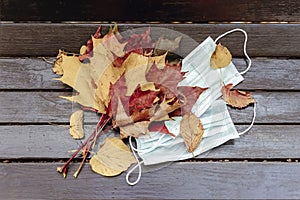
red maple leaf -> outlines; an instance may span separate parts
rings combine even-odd
[[[150,35],[150,26],[147,31],[144,32],[146,33],[138,34],[134,34],[130,35],[130,37],[124,41],[128,43],[127,44],[125,47],[125,51],[128,52],[133,52],[131,51],[138,52],[142,52],[142,55],[144,51],[142,50],[146,50],[153,49],[155,44],[156,43],[152,42]]]
[[[119,100],[119,98],[124,106],[126,112],[127,110],[127,114],[129,114],[128,106],[129,104],[129,97],[125,96],[125,95],[127,91],[126,80],[124,75],[122,75],[117,81],[115,84],[111,84],[110,87],[109,96],[111,97],[110,102],[108,106],[108,115],[116,117],[118,105]]]
[[[170,99],[176,97],[178,92],[177,90],[177,86],[179,82],[183,80],[184,78],[180,70],[181,70],[181,65],[173,65],[167,64],[163,69],[159,69],[156,64],[153,64],[146,75],[146,79],[150,82],[154,82],[156,87],[160,90],[162,94],[165,98]]]
[[[152,91],[150,90],[142,91],[140,86],[138,86],[130,97],[129,100],[129,113],[132,114],[132,113],[137,111],[138,112],[144,109],[151,108],[153,105],[153,103],[159,92],[160,91]]]
[[[115,56],[114,59],[113,63],[115,67],[120,67],[122,64],[127,58],[131,53],[135,53],[139,54],[144,55],[145,52],[149,52],[154,48],[155,44],[152,40],[150,36],[150,28],[149,26],[148,30],[143,33],[139,34],[133,34],[127,39],[121,42],[127,42],[127,43],[124,49],[126,53],[123,57],[119,57]]]
[[[111,84],[109,94],[110,98],[111,96],[110,102],[108,107],[108,111],[112,116],[116,116],[117,112],[118,104],[119,99],[120,99],[123,105],[125,111],[127,115],[132,115],[132,113],[140,113],[144,109],[151,108],[153,105],[153,103],[159,92],[160,91],[152,91],[150,90],[142,91],[140,85],[138,85],[131,96],[126,96],[127,89],[125,76],[123,75],[122,75],[115,84]],[[149,118],[149,116],[146,117]]]

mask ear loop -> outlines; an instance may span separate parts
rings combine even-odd
[[[132,140],[132,136],[129,137],[129,143],[130,147],[132,150],[134,156],[137,162],[137,164],[131,169],[130,169],[126,175],[126,180],[127,184],[133,186],[137,184],[140,181],[142,172],[141,166],[144,162],[145,161],[140,161],[137,156],[135,152],[146,153],[150,152],[156,148],[161,144],[161,141],[165,135],[164,133],[155,144],[149,149],[143,151],[141,150],[136,149],[138,148],[133,147]],[[137,179],[133,182],[132,183],[129,179],[129,177],[132,173],[132,172],[136,170],[138,167],[138,175]]]
[[[216,38],[214,42],[217,43],[219,39],[220,40],[223,37],[234,32],[238,32],[239,31],[243,33],[245,37],[243,47],[243,52],[248,61],[248,65],[246,69],[243,71],[239,73],[242,75],[244,74],[250,69],[252,62],[250,58],[247,53],[246,48],[247,43],[248,39],[248,36],[245,30],[238,28],[231,30],[226,32],[222,34],[218,37]]]
[[[240,136],[249,131],[253,126],[255,121],[256,115],[256,103],[254,103],[253,112],[253,116],[252,121],[250,125],[247,129],[240,133],[238,133]]]
[[[248,36],[246,31],[242,29],[238,28],[234,29],[233,29],[222,34],[218,37],[216,38],[214,42],[216,43],[223,37],[234,32],[235,32],[239,31],[243,33],[245,37],[243,46],[243,50],[244,54],[248,61],[248,65],[246,69],[244,71],[240,72],[240,75],[242,75],[246,73],[250,68],[252,64],[252,62],[250,58],[247,53],[246,48],[247,43],[248,39]],[[255,121],[256,115],[256,103],[254,103],[253,114],[253,116],[252,121],[250,125],[247,129],[240,133],[237,134],[242,135],[250,130],[253,126]]]

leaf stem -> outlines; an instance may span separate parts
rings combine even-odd
[[[75,173],[74,176],[77,177],[87,157],[91,146],[90,143],[91,141],[95,141],[96,139],[100,134],[105,126],[110,120],[111,118],[106,115],[102,115],[99,120],[93,132],[87,139],[72,155],[68,160],[62,167],[58,167],[57,170],[58,172],[63,174],[64,178],[66,178],[67,172],[67,170],[71,161],[75,158],[78,153],[84,148],[83,156],[84,154],[84,156],[82,161],[78,169]]]

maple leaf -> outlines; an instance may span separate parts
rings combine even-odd
[[[211,68],[215,69],[219,68],[223,68],[230,64],[231,60],[232,60],[232,56],[228,49],[220,44],[218,44],[215,49],[215,50],[212,55],[210,60],[210,64]]]
[[[86,107],[90,107],[100,111],[105,110],[102,102],[98,102],[94,100],[96,90],[94,86],[95,82],[92,76],[88,67],[83,67],[82,63],[79,61],[78,56],[74,55],[69,55],[65,53],[60,53],[59,58],[55,63],[54,67],[57,69],[61,69],[60,72],[63,72],[62,77],[56,79],[68,85],[78,92],[78,95],[70,97],[61,97],[75,102],[76,102]]]
[[[73,113],[72,114],[70,117],[70,131],[69,131],[71,136],[75,139],[82,139],[84,137],[83,122],[83,112],[82,110],[78,110]]]
[[[120,99],[119,98],[117,113],[115,117],[115,124],[120,128],[120,132],[124,135],[128,136],[132,136],[136,138],[138,138],[140,135],[148,133],[148,127],[150,123],[150,121],[146,121],[134,122],[132,118],[126,114],[125,110],[122,103]]]
[[[119,99],[125,107],[126,108],[130,107],[129,106],[129,99],[130,97],[125,96],[127,89],[125,77],[123,74],[117,81],[115,84],[111,84],[110,87],[109,95],[111,98],[110,97],[110,102],[108,106],[108,112],[107,114],[115,117],[117,114],[118,105]],[[128,109],[124,111],[127,112],[125,113],[129,114],[129,109]]]
[[[251,103],[255,103],[255,101],[249,92],[246,92],[238,90],[232,90],[233,86],[233,84],[223,85],[221,92],[222,90],[222,97],[225,101],[228,104],[233,107],[239,108],[243,108],[250,104]]]
[[[95,172],[104,176],[114,176],[118,175],[129,168],[131,164],[136,163],[136,161],[132,153],[129,148],[125,145],[121,139],[114,137],[112,138],[107,138],[104,143],[101,147],[99,151],[91,158],[90,163],[91,169]]]
[[[158,95],[159,91],[152,91],[150,90],[142,91],[140,86],[138,86],[129,99],[129,113],[131,114],[134,112],[138,112],[142,110],[143,109],[151,108],[152,107],[154,102],[157,97],[157,93]]]
[[[131,96],[138,85],[140,85],[143,91],[147,90],[151,90],[156,91],[156,89],[154,83],[146,79],[146,75],[150,65],[153,63],[157,63],[157,65],[164,65],[165,63],[166,54],[165,54],[161,56],[149,57],[142,55],[134,53],[131,53],[128,57],[123,63],[122,68],[125,68],[125,74],[126,82],[128,89],[126,94],[127,96]]]
[[[191,112],[193,106],[201,94],[203,92],[208,88],[202,88],[195,86],[194,87],[188,86],[181,86],[177,87],[177,88],[180,93],[178,96],[178,98],[182,105],[181,106],[181,114],[183,115],[187,114]]]
[[[102,38],[101,39],[100,29],[98,29],[95,35],[91,39],[92,43],[89,47],[93,47],[92,52],[87,48],[84,52],[89,58],[89,62],[80,62],[79,56],[72,55],[70,56],[63,52],[59,52],[58,58],[52,70],[63,76],[59,80],[75,89],[78,93],[78,95],[70,97],[62,97],[64,98],[78,103],[86,107],[92,108],[96,110],[100,113],[106,113],[106,108],[110,102],[109,91],[111,82],[113,85],[124,72],[126,68],[116,68],[113,64],[113,60],[115,56],[123,56],[126,43],[120,43],[116,37],[115,32],[117,31],[111,31]]]
[[[168,102],[165,98],[162,102],[151,109],[150,110],[150,120],[151,122],[156,121],[160,121],[169,120],[170,118],[169,113],[171,113],[181,107],[180,103],[176,100],[177,101],[172,101],[175,99],[168,100]]]
[[[203,125],[198,117],[192,113],[188,113],[190,114],[185,114],[182,119],[180,125],[180,132],[183,138],[188,151],[188,152],[192,153],[197,148],[200,143],[201,142],[204,131]]]
[[[138,34],[134,34],[130,35],[130,37],[124,41],[128,43],[127,44],[125,48],[126,52],[138,52],[142,54],[143,54],[144,51],[142,50],[144,49],[148,50],[153,48],[154,46],[154,44],[151,39],[150,34],[150,27],[144,32],[146,33]]]
[[[180,67],[177,65],[172,65],[168,64],[163,67],[164,68],[159,68],[156,64],[152,64],[152,65],[148,72],[146,76],[147,81],[152,82],[154,82],[156,87],[161,90],[162,94],[168,99],[170,99],[176,97],[177,93],[178,93],[177,88],[178,83],[184,79],[183,75],[180,70],[181,70],[181,64]]]

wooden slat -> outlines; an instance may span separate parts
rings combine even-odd
[[[299,177],[300,165],[297,163],[250,163],[237,162],[235,163],[175,163],[159,170],[148,173],[143,173],[142,177],[139,183],[135,187],[128,186],[125,180],[125,173],[117,177],[105,177],[92,173],[89,168],[85,168],[76,180],[70,176],[64,180],[55,170],[59,163],[22,163],[0,164],[0,186],[1,198],[6,199],[106,199],[110,198],[123,199],[133,198],[142,199],[198,199],[202,198],[207,199],[243,199],[241,198],[254,199],[262,198],[269,199],[298,199],[300,196],[300,175]]]
[[[89,36],[94,33],[99,24],[36,24],[21,24],[1,24],[0,35],[0,56],[55,56],[59,48],[72,52],[78,52],[81,45],[85,43]],[[244,28],[249,34],[249,41],[247,49],[250,56],[270,56],[274,57],[278,56],[297,57],[300,55],[300,24],[160,24],[119,24],[121,32],[128,30],[131,31],[135,28],[148,26],[155,27],[166,28],[178,31],[187,35],[198,42],[202,41],[209,36],[215,38],[226,31],[235,28]],[[244,39],[242,33],[235,33],[220,41],[225,45],[232,51],[234,56],[243,56],[242,45]],[[190,52],[196,45],[187,39],[182,41],[183,47],[183,56],[186,52]],[[160,31],[152,31],[155,38],[163,33]],[[175,34],[167,30],[163,34],[169,36]]]
[[[52,80],[59,77],[52,72],[52,65],[47,63],[41,58],[0,58],[0,86],[2,90],[7,89],[56,89],[71,89],[59,81]],[[54,62],[54,58],[49,59],[49,61]]]
[[[122,1],[112,0],[103,2],[95,1],[84,2],[79,0],[72,0],[62,1],[56,0],[48,1],[28,0],[24,1],[10,0],[0,0],[1,11],[0,20],[5,21],[67,21],[86,21],[90,20],[95,21],[158,21],[162,22],[179,21],[183,22],[188,21],[198,22],[219,21],[299,21],[300,9],[299,1],[295,0],[286,0],[288,1],[276,0],[271,1],[265,0],[262,1],[256,0],[249,1],[245,0],[238,1],[230,0],[217,1],[219,2],[200,0],[201,1],[189,0],[170,0],[164,1],[154,0],[150,1],[144,0],[126,0]]]
[[[225,144],[201,155],[196,158],[201,160],[202,158],[209,159],[237,159],[241,160],[252,159],[300,159],[300,149],[299,145],[300,141],[299,132],[300,125],[255,125],[248,133],[235,140]],[[69,134],[69,126],[65,125],[23,125],[21,126],[0,126],[0,135],[2,139],[0,141],[0,159],[43,159],[67,159],[71,154],[67,151],[77,149],[82,142],[73,140]],[[93,125],[85,125],[85,132],[87,136],[91,133],[94,127]],[[240,131],[245,130],[248,126],[237,125],[237,130]],[[99,142],[103,141],[103,138],[99,138]],[[97,151],[97,146],[93,151]]]
[[[60,98],[61,95],[71,95],[71,93],[55,92],[0,92],[1,99],[0,104],[1,113],[0,116],[0,123],[38,123],[59,122],[63,122],[67,123],[69,120],[69,116],[72,112],[72,103]],[[299,105],[300,92],[254,92],[253,95],[257,103],[257,114],[256,123],[299,123],[300,119],[299,112]],[[229,108],[233,121],[237,123],[250,123],[252,118],[253,107],[249,105],[246,109],[240,110]],[[86,113],[86,122],[95,122],[96,118],[95,113]]]
[[[52,80],[58,77],[51,71],[52,65],[47,63],[40,58],[0,58],[0,90],[7,89],[64,89],[69,88],[58,81]],[[300,90],[300,77],[298,73],[300,69],[300,59],[277,59],[257,58],[253,58],[252,62],[253,64],[249,72],[244,75],[245,79],[244,82],[238,85],[239,89],[248,89],[255,90],[253,89],[270,90]],[[246,64],[243,59],[234,59],[233,61],[238,69],[241,71],[245,68]],[[48,58],[49,61],[54,61],[56,58]]]

